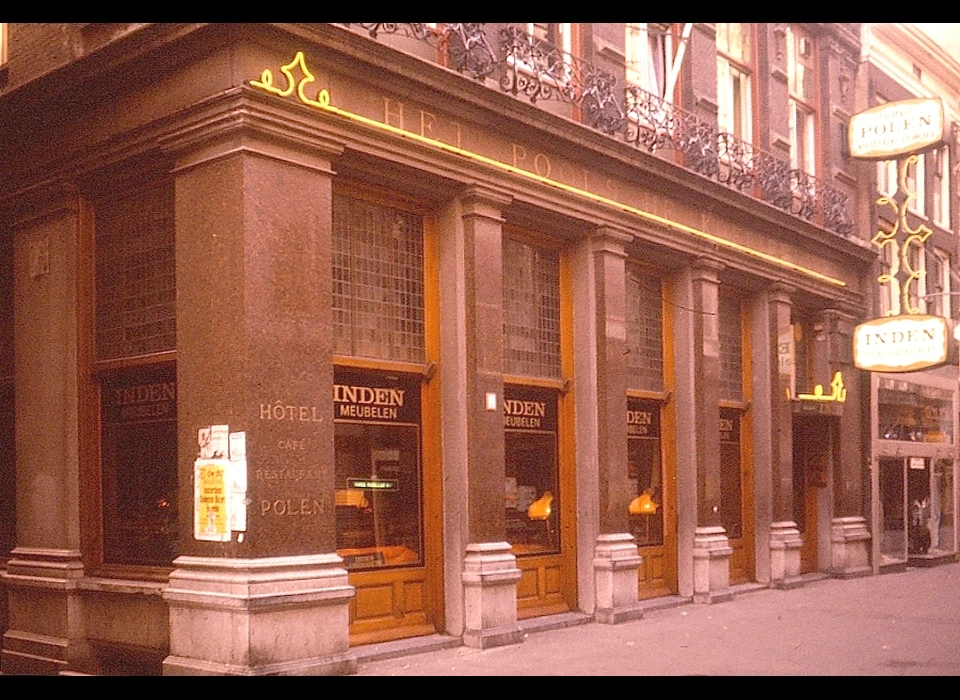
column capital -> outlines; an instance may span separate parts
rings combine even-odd
[[[332,174],[331,161],[343,154],[344,145],[338,141],[283,115],[240,95],[233,94],[204,104],[194,110],[159,139],[161,149],[175,160],[172,171],[176,173],[242,153],[276,159],[293,165]]]
[[[710,258],[700,257],[690,263],[689,267],[692,273],[694,279],[698,279],[715,283],[719,283],[719,274],[725,269],[725,265],[721,262]]]
[[[464,209],[463,216],[468,217],[485,217],[501,223],[503,222],[502,211],[513,202],[512,196],[498,189],[484,185],[474,183],[467,186],[459,193],[459,198]]]
[[[634,236],[626,229],[616,226],[607,224],[603,224],[595,229],[590,238],[593,252],[598,253],[604,252],[614,254],[625,258],[627,255],[625,251],[625,246],[633,240]]]

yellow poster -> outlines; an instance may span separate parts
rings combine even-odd
[[[196,540],[217,541],[227,541],[231,540],[230,517],[230,502],[229,461],[225,459],[198,459],[195,463],[195,513],[194,536]]]

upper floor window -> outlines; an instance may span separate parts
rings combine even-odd
[[[752,135],[751,80],[752,47],[749,24],[744,23],[717,23],[718,119],[719,130],[733,135],[749,143]]]
[[[529,23],[526,25],[528,34],[541,41],[547,41],[568,54],[573,53],[572,42],[571,23]]]
[[[8,23],[0,23],[0,66],[6,63],[8,59]]]
[[[949,150],[946,145],[929,154],[932,161],[932,183],[931,192],[933,221],[944,228],[950,229],[950,173]]]
[[[669,25],[665,24],[644,23],[632,24],[627,23],[626,28],[625,45],[626,77],[627,83],[638,87],[661,98],[671,99],[665,93],[673,50],[673,40]]]
[[[942,250],[936,249],[927,253],[925,284],[926,312],[932,315],[951,318],[951,300],[950,257],[948,253]]]
[[[811,174],[816,174],[816,111],[815,61],[813,40],[809,33],[797,26],[789,26],[787,30],[787,64],[789,99],[788,108],[789,129],[791,152],[791,166]]]
[[[912,212],[921,216],[925,215],[925,157],[919,156],[915,162],[908,164],[905,177],[906,192],[915,195],[908,201],[908,209]]]
[[[898,188],[897,179],[897,160],[885,160],[877,162],[877,190],[880,194],[888,196],[893,196],[896,192]]]

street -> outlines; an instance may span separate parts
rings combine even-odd
[[[528,633],[521,644],[484,650],[460,646],[379,660],[360,659],[358,676],[410,676],[559,675],[582,676],[623,675],[856,675],[861,676],[960,675],[960,562],[850,580],[820,578],[791,590],[758,589],[736,595],[732,601],[710,605],[686,603],[671,608],[648,611],[642,619],[614,626],[590,622],[558,629]]]

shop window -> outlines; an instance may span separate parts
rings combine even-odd
[[[421,377],[388,372],[357,370],[337,367],[334,374],[335,496],[337,552],[349,570],[358,570],[423,564],[420,410]]]
[[[954,426],[953,413],[953,392],[935,387],[920,385],[905,381],[881,378],[878,397],[878,434],[880,439],[915,442],[952,443]]]
[[[717,79],[718,123],[719,131],[731,134],[748,143],[752,137],[751,73],[752,55],[751,28],[747,23],[717,23]]]
[[[504,386],[505,467],[506,471],[505,493],[507,538],[516,554],[550,554],[560,552],[559,521],[558,441],[558,396],[555,390],[509,385]]]
[[[956,493],[954,487],[954,461],[949,459],[936,459],[934,463],[932,477],[930,508],[931,549],[946,552],[956,552],[955,523],[954,517]]]
[[[630,387],[638,390],[663,391],[663,382],[664,364],[662,286],[659,279],[640,270],[630,268],[626,275],[626,352],[625,359]]]
[[[741,436],[741,413],[738,409],[720,408],[720,489],[721,493],[720,504],[721,522],[729,538],[735,539],[743,536]]]
[[[791,154],[791,166],[810,174],[816,174],[816,140],[815,127],[817,115],[816,100],[814,41],[810,34],[798,26],[792,25],[787,27],[786,43],[787,47],[787,55],[789,127]]]
[[[559,390],[542,384],[558,384],[561,373],[559,255],[557,251],[508,236],[503,238],[503,370],[511,378],[504,386],[505,463],[506,467],[505,499],[508,540],[518,555],[559,553],[560,549],[559,513],[560,509],[558,434]]]
[[[337,365],[334,369],[334,431],[336,548],[350,572],[424,565],[422,397],[426,354],[425,331],[424,216],[389,200],[376,201],[353,195],[353,189],[335,192],[333,199],[333,279],[334,343]]]
[[[94,375],[99,389],[102,530],[104,563],[169,566],[177,553],[177,439],[176,416],[177,393],[174,354],[176,348],[173,195],[172,185],[146,187],[117,196],[95,202],[96,315]]]
[[[334,352],[339,355],[423,363],[425,358],[424,331],[423,220],[419,215],[399,209],[338,194],[333,201],[333,278]]]
[[[658,401],[645,400],[629,397],[627,401],[628,474],[631,501],[628,507],[630,523],[630,530],[639,546],[658,546],[663,544],[664,528],[663,499],[663,465],[661,457],[661,405]]]

